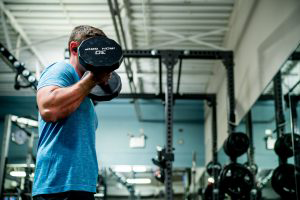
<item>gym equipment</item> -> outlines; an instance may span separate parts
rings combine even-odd
[[[202,198],[205,200],[212,200],[216,199],[214,197],[214,193],[215,185],[213,184],[208,184],[206,188],[205,188],[199,193],[202,193]],[[225,199],[225,194],[222,192],[218,192],[219,198],[217,199],[223,200],[221,199]]]
[[[80,46],[78,48],[78,55],[80,64],[85,67],[86,70],[91,71],[96,74],[99,72],[107,71],[111,72],[119,68],[122,62],[123,58],[123,54],[120,45],[113,40],[108,38],[104,36],[99,36],[95,37],[89,38],[81,42]]]
[[[95,37],[89,38],[81,42],[80,46],[78,48],[78,55],[80,64],[88,71],[90,71],[96,75],[102,72],[112,72],[112,76],[107,85],[101,84],[95,86],[90,92],[89,96],[92,100],[99,101],[109,101],[118,96],[121,90],[122,86],[121,80],[118,74],[114,70],[118,69],[122,62],[123,58],[123,53],[121,47],[115,41],[104,36]]]
[[[164,183],[165,177],[164,169],[160,168],[156,170],[155,169],[154,175],[155,179],[160,182],[163,183]]]
[[[245,162],[244,165],[244,166],[250,170],[250,171],[254,173],[254,175],[256,175],[258,171],[258,167],[257,164],[253,163],[254,164],[249,165],[249,162]]]
[[[249,169],[238,163],[231,163],[226,166],[223,169],[220,175],[220,190],[226,193],[234,199],[239,199],[248,198],[252,189],[253,189],[254,184],[254,180],[253,175]]]
[[[226,154],[230,157],[235,159],[236,158],[247,152],[247,151],[249,147],[249,139],[247,135],[241,132],[232,132],[224,142],[223,147]]]
[[[287,159],[287,158],[291,157],[295,154],[300,152],[300,135],[296,134],[287,134],[283,134],[282,136],[277,139],[275,144],[274,149],[277,155],[283,160]],[[293,145],[293,141],[294,139],[294,143]],[[295,149],[295,153],[294,151]]]
[[[232,95],[234,86],[233,76],[234,58],[232,51],[209,51],[187,50],[125,50],[123,54],[124,58],[154,58],[159,60],[159,89],[163,88],[162,87],[162,63],[166,66],[166,87],[165,96],[160,89],[158,95],[164,99],[165,113],[166,135],[166,157],[165,180],[165,196],[167,200],[173,200],[172,175],[172,164],[174,159],[173,148],[173,111],[174,101],[177,96],[173,94],[173,73],[174,67],[179,60],[192,59],[201,59],[218,60],[222,60],[225,67],[227,71],[230,76],[228,83],[230,90],[230,96],[235,96]],[[137,106],[135,106],[135,110],[139,119],[141,119],[139,110]],[[128,76],[130,81],[133,76]],[[234,124],[234,119],[230,121]],[[211,98],[204,98],[209,100]]]
[[[167,157],[166,150],[165,148],[157,147],[157,157],[156,159],[152,158],[152,160],[153,164],[158,166],[159,168],[154,174],[155,178],[162,183],[164,183],[165,179],[165,172]],[[174,157],[170,159],[173,159],[174,161]]]
[[[92,99],[96,101],[109,101],[118,96],[120,92],[122,87],[122,83],[120,78],[118,74],[116,72],[112,72],[111,78],[108,80],[108,84],[106,85],[97,85],[93,88],[88,96]]]
[[[16,73],[15,79],[15,83],[14,87],[17,91],[18,90],[21,88],[31,88],[35,90],[37,89],[38,82],[33,73],[29,70],[25,68],[25,64],[16,59],[12,53],[1,43],[0,44],[0,59],[1,57],[6,64]],[[19,77],[22,79],[25,84],[21,84]]]
[[[129,198],[131,200],[135,200],[136,198],[135,186],[134,185],[129,183],[126,181],[126,177],[125,177],[122,175],[118,173],[117,173],[110,168],[109,169],[109,173],[110,171],[111,175],[115,177],[117,181],[125,187],[126,187],[130,195]]]
[[[271,183],[274,190],[284,199],[297,199],[297,191],[300,191],[300,185],[295,182],[299,183],[300,181],[300,171],[299,167],[297,167],[291,164],[282,164],[275,169],[272,176]]]
[[[206,167],[206,169],[207,173],[211,176],[214,176],[214,172],[215,173],[217,174],[215,174],[217,177],[220,173],[222,169],[222,165],[218,162],[214,162],[212,161],[208,163]]]

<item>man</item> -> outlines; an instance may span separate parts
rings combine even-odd
[[[95,146],[95,131],[97,127],[97,119],[92,101],[87,96],[91,90],[98,83],[106,84],[110,77],[110,73],[95,74],[89,73],[82,78],[86,70],[79,64],[77,49],[81,42],[88,38],[98,36],[106,36],[102,31],[94,27],[83,25],[74,28],[71,34],[68,45],[70,56],[70,63],[63,62],[58,62],[51,65],[44,70],[39,81],[37,95],[37,102],[39,110],[39,138],[36,167],[32,195],[34,200],[71,200],[75,199],[86,200],[94,199],[93,193],[96,193],[96,185],[98,173],[98,167]]]

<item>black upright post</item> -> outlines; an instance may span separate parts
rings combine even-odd
[[[217,133],[217,108],[216,97],[214,94],[212,98],[211,97],[212,111],[212,148],[213,162],[216,163],[218,162],[218,155],[217,138],[218,140]]]
[[[172,51],[171,51],[164,54],[162,56],[162,61],[165,65],[167,69],[167,78],[166,76],[167,83],[166,87],[167,86],[165,94],[165,109],[166,131],[166,152],[165,159],[166,157],[165,179],[165,184],[166,200],[173,200],[172,174],[172,162],[174,161],[173,146],[173,107],[174,103],[173,96],[173,71],[174,67],[178,60],[178,55],[177,55]]]
[[[218,139],[217,134],[217,108],[216,95],[213,95],[211,99],[212,115],[212,153],[213,157],[212,159],[214,164],[218,163],[218,150],[217,143]],[[214,181],[213,190],[213,200],[219,200],[219,189],[218,174],[215,168],[213,168],[213,176],[215,183]]]
[[[226,57],[223,61],[224,66],[225,64],[227,75],[227,90],[229,106],[229,111],[228,128],[228,132],[229,134],[233,132],[234,132],[236,126],[235,109],[235,100],[234,81],[234,65],[233,58],[231,57],[227,58]]]
[[[255,148],[254,150],[253,139],[253,129],[252,118],[252,114],[251,110],[249,110],[246,116],[246,133],[249,139],[249,149],[247,153],[247,157],[249,165],[249,166],[253,166],[251,165],[255,164],[254,159],[254,152]]]
[[[285,120],[283,108],[283,101],[282,90],[282,86],[281,71],[279,71],[275,76],[273,80],[274,88],[275,107],[276,128],[277,138],[281,137],[284,134],[285,130]],[[280,164],[286,162],[286,161],[279,158],[279,162]]]
[[[2,154],[0,158],[0,196],[1,200],[3,198],[4,186],[6,170],[6,165],[7,163],[9,146],[11,134],[11,115],[6,115],[4,125],[4,132],[3,130],[1,153]]]
[[[226,69],[227,75],[227,89],[229,109],[228,124],[228,135],[229,135],[235,131],[236,126],[235,107],[235,100],[234,81],[234,64],[233,57],[228,57],[223,59],[223,63]],[[232,158],[232,157],[230,158],[231,162],[236,162],[236,158]]]
[[[300,135],[299,134],[299,132],[298,127],[299,129],[297,122],[298,124],[298,119],[297,108],[298,102],[299,100],[294,96],[290,96],[290,106],[291,112],[292,128],[292,132],[293,136],[296,134]],[[300,167],[300,156],[299,152],[295,151],[295,145],[293,145],[294,157],[295,161],[295,165],[298,167]],[[295,137],[293,137],[292,136],[293,141]],[[293,142],[294,144],[294,141]]]

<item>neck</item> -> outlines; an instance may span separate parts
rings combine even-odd
[[[71,55],[70,62],[70,63],[74,68],[80,78],[83,76],[84,72],[81,71],[80,68],[79,64],[78,59],[77,59],[72,56]]]

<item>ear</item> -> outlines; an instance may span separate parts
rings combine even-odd
[[[71,41],[69,45],[70,54],[76,56],[77,56],[77,51],[79,44],[79,43],[75,41]]]

